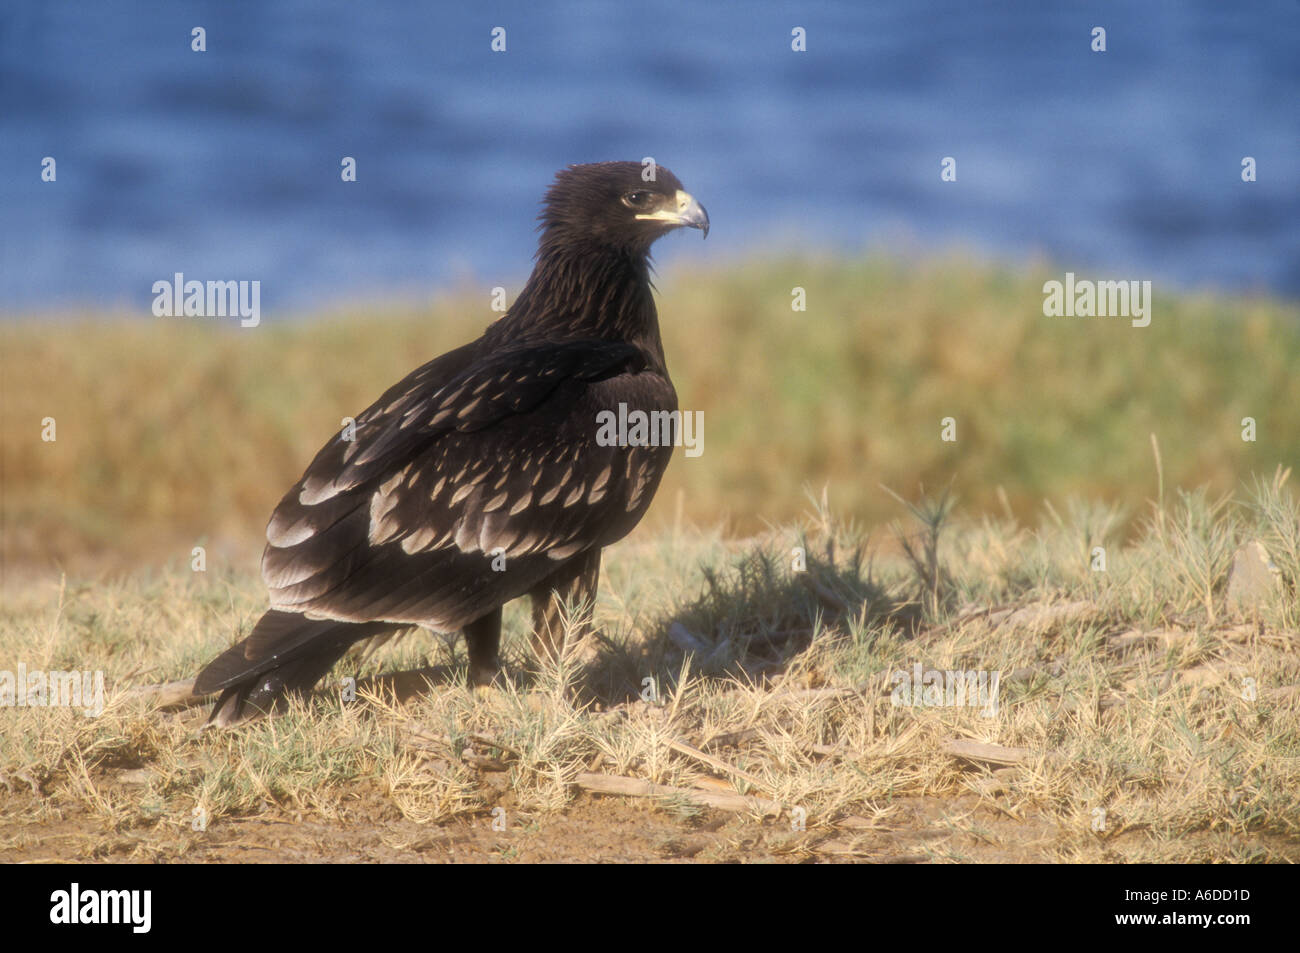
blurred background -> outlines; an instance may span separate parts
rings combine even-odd
[[[555,170],[570,162],[651,157],[672,169],[711,211],[711,236],[672,235],[656,248],[668,355],[685,408],[706,410],[705,457],[675,462],[653,518],[723,521],[740,533],[805,510],[804,486],[832,485],[832,499],[869,522],[897,508],[877,487],[954,482],[970,503],[1032,513],[1049,494],[1083,492],[1131,502],[1153,492],[1151,433],[1163,439],[1167,479],[1234,490],[1251,473],[1294,462],[1300,439],[1295,378],[1300,270],[1300,10],[1296,2],[1109,2],[653,3],[167,2],[8,4],[0,14],[0,330],[4,335],[4,557],[10,568],[163,557],[197,537],[254,549],[270,508],[334,427],[408,369],[478,333],[489,320],[488,287],[517,291],[530,270],[537,202]],[[1070,269],[1084,277],[1154,281],[1154,327],[1139,332],[1120,319],[1044,319],[1040,284]],[[190,278],[261,281],[262,326],[152,317],[152,283],[178,271]],[[939,415],[965,413],[958,448],[936,444]],[[1239,418],[1268,418],[1256,444],[1242,447]],[[809,312],[790,313],[791,286],[809,289]],[[39,420],[57,416],[59,442],[40,443]],[[340,181],[341,157],[356,158],[357,182]],[[939,180],[942,157],[957,159],[957,182]],[[1256,157],[1258,182],[1241,181],[1242,157]],[[56,157],[57,182],[41,181],[42,157]],[[805,28],[807,52],[791,52],[791,28]],[[1093,26],[1105,27],[1107,52],[1091,51]],[[506,27],[506,53],[490,51],[495,26]],[[206,53],[190,50],[194,26],[206,29]]]
[[[695,2],[450,4],[301,0],[195,3],[114,1],[7,5],[0,21],[5,263],[0,299],[8,310],[90,304],[145,309],[153,280],[174,272],[262,279],[264,308],[301,309],[378,292],[421,295],[458,278],[517,284],[529,271],[537,198],[555,170],[571,162],[654,156],[704,199],[716,224],[707,247],[688,244],[692,261],[739,257],[756,250],[818,247],[851,252],[878,242],[910,241],[923,250],[956,243],[1015,260],[1040,253],[1085,269],[1230,288],[1300,293],[1300,18],[1295,0],[1227,4],[1217,0],[979,3],[925,0],[872,3]],[[49,188],[34,172],[47,154],[58,159],[58,188]],[[1244,154],[1260,160],[1259,181],[1247,186],[1238,176]],[[340,182],[340,157],[357,158],[358,182]],[[956,185],[938,179],[943,156],[959,160]],[[189,49],[193,26],[207,29],[207,53]],[[1107,53],[1090,51],[1090,30],[1107,29]],[[494,26],[507,28],[507,52],[489,50]],[[794,26],[807,29],[807,53],[790,51]],[[674,240],[661,250],[666,264],[687,244]]]

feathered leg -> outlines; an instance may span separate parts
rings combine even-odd
[[[482,686],[489,685],[499,672],[499,647],[501,628],[502,611],[500,606],[464,628],[469,658],[469,682],[471,686]]]
[[[539,660],[545,656],[556,658],[563,646],[565,632],[563,618],[566,605],[571,606],[577,614],[572,618],[575,628],[575,638],[584,637],[591,629],[591,620],[598,586],[601,550],[595,547],[568,562],[528,592],[532,603],[533,627],[533,646]]]

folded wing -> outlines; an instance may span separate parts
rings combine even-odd
[[[631,343],[580,341],[499,351],[481,359],[465,347],[417,369],[356,419],[355,435],[345,432],[326,445],[277,508],[268,526],[262,568],[273,608],[325,619],[419,623],[447,630],[458,628],[502,602],[523,593],[571,556],[618,539],[634,526],[652,497],[671,453],[671,447],[599,445],[597,415],[603,410],[673,411],[676,395],[666,377],[649,369],[644,354]],[[249,640],[248,653],[272,649]]]

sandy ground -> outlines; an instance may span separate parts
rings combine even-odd
[[[82,810],[69,810],[50,820],[33,820],[30,813],[38,806],[30,796],[7,797],[0,814],[4,845],[0,849],[0,863],[112,862],[253,863],[477,863],[816,862],[921,863],[941,859],[954,848],[973,861],[1033,860],[1034,849],[1056,840],[1052,826],[1032,815],[1017,822],[981,806],[977,796],[950,801],[909,799],[902,814],[905,825],[870,831],[791,831],[787,820],[759,822],[730,813],[707,811],[685,818],[645,801],[580,795],[562,811],[538,814],[511,810],[508,792],[502,798],[507,830],[495,832],[490,815],[435,825],[409,822],[377,792],[359,792],[336,819],[326,820],[274,811],[253,818],[223,818],[201,833],[162,824],[146,829],[110,831]],[[991,840],[1015,843],[1014,850],[953,830],[946,821],[953,813],[976,818]]]

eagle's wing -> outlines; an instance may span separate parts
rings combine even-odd
[[[671,446],[602,446],[597,440],[600,411],[675,412],[677,398],[667,377],[648,367],[644,353],[631,343],[581,341],[500,351],[481,358],[456,351],[411,373],[356,420],[354,440],[345,432],[325,446],[275,510],[268,526],[262,569],[274,608],[341,620],[414,622],[452,629],[525,591],[575,554],[617,540],[632,528],[648,505],[671,454]]]

